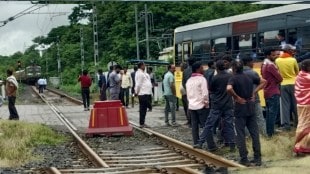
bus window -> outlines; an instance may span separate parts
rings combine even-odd
[[[233,57],[235,57],[237,56],[239,52],[251,52],[254,59],[255,58],[256,60],[256,34],[241,34],[243,35],[235,36],[233,38]]]
[[[197,57],[203,59],[210,59],[210,55],[209,54],[211,49],[210,42],[211,41],[205,40],[203,41],[193,42],[193,51],[192,55],[195,57]]]
[[[212,43],[212,50],[213,48],[212,52],[213,51],[216,53],[226,52],[228,47],[227,38],[217,38],[219,39],[214,39]]]
[[[180,65],[178,64],[182,63],[182,44],[177,44],[175,47],[175,62],[174,62],[176,65]]]
[[[289,29],[288,32],[288,38],[287,39],[289,44],[294,45],[296,44],[297,38],[297,30],[295,29]]]
[[[182,55],[183,61],[187,61],[190,56],[191,56],[192,52],[192,42],[183,42],[182,45],[183,50],[182,51]]]
[[[259,43],[258,47],[261,49],[267,48],[270,47],[280,47],[280,46],[285,44],[286,43],[285,38],[285,31],[283,30],[277,30],[273,31],[268,31],[263,33],[259,33]]]

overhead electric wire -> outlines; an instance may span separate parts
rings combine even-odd
[[[40,6],[34,9],[31,8],[33,8],[36,6],[39,6],[36,4],[32,6],[27,8],[24,10],[18,13],[13,16],[9,17],[7,20],[3,21],[0,21],[1,22],[2,22],[2,26],[1,24],[0,27],[1,27],[5,26],[8,22],[12,21],[20,17],[30,13],[44,7],[45,6],[47,6],[47,4]],[[33,9],[31,10],[29,9]],[[29,10],[31,11],[28,11]]]

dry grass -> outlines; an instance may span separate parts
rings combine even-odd
[[[277,135],[270,139],[261,136],[261,147],[263,163],[263,166],[259,167],[249,168],[241,170],[237,169],[232,169],[231,173],[238,173],[245,174],[249,173],[254,174],[280,174],[303,173],[310,173],[309,166],[310,156],[299,158],[294,156],[294,154],[292,150],[294,145],[295,137],[295,130],[290,132],[284,132]],[[252,141],[248,140],[247,145],[249,152],[249,157],[252,157],[253,154],[251,146],[251,142]]]
[[[66,138],[57,134],[53,131],[45,126],[37,124],[32,124],[19,121],[14,121],[0,120],[0,167],[13,167],[21,165],[25,163],[30,160],[40,159],[40,157],[31,155],[33,148],[39,145],[55,145],[65,141]]]

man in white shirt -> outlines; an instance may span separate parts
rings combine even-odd
[[[140,119],[139,123],[141,128],[147,127],[147,125],[145,123],[145,118],[147,110],[148,105],[150,104],[152,91],[152,85],[150,77],[145,71],[145,65],[143,62],[139,62],[138,65],[138,70],[135,75],[135,83],[136,81],[135,88],[135,93],[137,97],[138,95],[139,101],[139,110],[140,116],[139,114]]]

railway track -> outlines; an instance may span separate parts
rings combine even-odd
[[[142,134],[146,137],[144,141],[151,142],[148,146],[141,146],[131,147],[126,150],[109,150],[105,149],[105,145],[103,143],[93,142],[86,142],[76,133],[76,129],[66,118],[64,114],[59,111],[55,105],[51,103],[46,95],[40,95],[43,101],[47,103],[60,120],[64,123],[80,146],[83,152],[93,163],[98,168],[86,168],[64,169],[50,168],[46,169],[47,173],[107,173],[115,174],[130,173],[162,173],[191,174],[202,173],[205,168],[211,168],[215,170],[221,170],[230,167],[245,167],[239,164],[203,150],[193,148],[189,145],[181,142],[147,128],[140,129],[137,124],[132,122],[131,123],[135,129],[135,135],[138,133]],[[79,105],[83,102],[70,97],[69,101]],[[57,94],[66,99],[68,96],[57,91]],[[49,91],[55,93],[55,91],[49,89]]]

